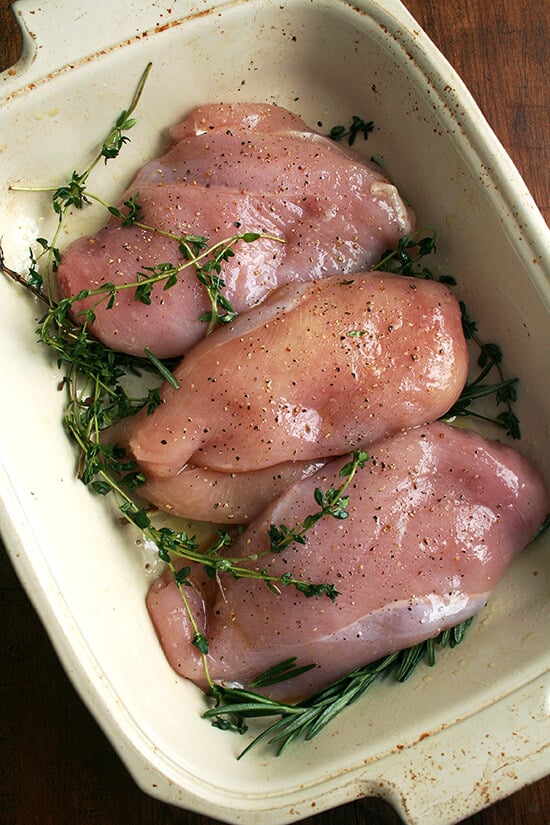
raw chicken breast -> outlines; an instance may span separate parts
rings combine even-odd
[[[500,443],[486,441],[477,434],[436,422],[399,434],[372,446],[370,462],[357,474],[350,487],[349,519],[339,520],[327,516],[308,532],[306,545],[292,544],[281,555],[269,555],[256,562],[258,568],[279,576],[290,571],[295,578],[336,585],[339,595],[334,603],[325,596],[307,598],[291,587],[281,587],[278,596],[258,581],[222,577],[220,586],[203,584],[204,574],[197,568],[191,574],[195,587],[185,588],[199,627],[209,640],[208,664],[212,678],[247,684],[251,678],[292,655],[302,665],[315,662],[319,667],[269,691],[274,695],[307,694],[359,666],[427,639],[479,612],[509,564],[534,535],[543,520],[550,503],[539,475],[519,453]],[[146,602],[169,663],[177,672],[204,687],[204,674],[200,656],[191,643],[192,633],[177,587],[167,576],[153,584]],[[341,487],[339,471],[344,462],[341,458],[325,466],[316,475],[293,486],[250,526],[231,549],[232,557],[267,551],[270,524],[293,526],[318,509],[314,501],[314,488]]]
[[[398,430],[438,418],[446,412],[459,395],[466,379],[467,355],[458,303],[448,288],[440,283],[382,273],[367,273],[344,279],[337,275],[314,284],[292,284],[279,288],[262,304],[209,336],[194,348],[175,371],[179,389],[166,384],[162,390],[162,403],[151,416],[143,412],[121,423],[108,437],[129,450],[147,476],[175,476],[188,465],[228,473],[248,472],[290,461],[310,461],[346,453]]]
[[[170,135],[174,141],[218,130],[227,131],[258,131],[266,133],[277,134],[293,131],[311,131],[305,122],[298,116],[286,109],[275,105],[262,103],[220,103],[218,104],[207,104],[196,108],[186,119],[170,128]]]
[[[134,289],[119,291],[113,308],[105,309],[105,303],[97,305],[97,297],[75,302],[75,314],[93,306],[97,319],[91,326],[93,333],[109,347],[139,356],[148,348],[160,358],[178,356],[186,352],[205,334],[208,325],[200,320],[201,315],[212,309],[207,294],[191,268],[181,271],[177,285],[165,290],[160,283],[153,290],[150,305],[135,299]],[[295,207],[282,199],[266,198],[262,195],[251,197],[235,190],[219,190],[171,184],[159,187],[141,187],[139,199],[143,222],[179,236],[194,234],[206,225],[209,235],[209,244],[214,244],[240,233],[259,230],[286,241],[286,226],[294,221]],[[178,240],[145,229],[121,226],[120,221],[113,219],[96,236],[79,238],[66,251],[59,266],[58,281],[63,295],[75,294],[84,288],[95,289],[106,283],[134,283],[137,273],[150,274],[146,267],[164,263],[176,263],[181,260]],[[240,242],[234,247],[235,256],[224,266],[225,294],[237,312],[257,303],[278,284],[278,268],[288,254],[288,244],[274,239],[261,238],[251,243]]]
[[[159,509],[172,515],[183,517],[196,521],[214,522],[220,524],[243,524],[251,521],[295,482],[312,475],[324,465],[324,460],[314,461],[291,461],[249,472],[227,473],[188,465],[174,477],[149,476],[146,484],[139,488],[139,495]]]
[[[210,244],[249,231],[275,236],[237,245],[235,257],[223,264],[224,295],[239,313],[259,303],[277,285],[363,270],[375,264],[386,249],[395,247],[401,237],[414,229],[414,216],[377,166],[367,162],[359,155],[308,129],[301,119],[286,110],[267,105],[202,107],[171,131],[177,141],[167,153],[145,165],[120,201],[139,192],[140,225],[123,226],[115,216],[95,235],[77,240],[64,252],[58,271],[59,289],[65,298],[110,282],[117,285],[135,283],[139,272],[149,276],[151,267],[168,262],[177,266],[183,261],[177,238],[190,234],[207,237]],[[192,267],[180,271],[178,282],[166,291],[162,282],[154,286],[149,305],[135,300],[133,288],[120,291],[112,308],[91,298],[74,304],[73,316],[93,305],[97,317],[90,330],[110,347],[141,356],[146,346],[160,358],[182,355],[205,334],[207,326],[199,317],[210,308],[209,300]],[[143,226],[161,229],[164,235]]]

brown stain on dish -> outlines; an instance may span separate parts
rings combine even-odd
[[[98,50],[78,60],[66,64],[38,79],[20,88],[3,98],[3,103],[7,103],[40,87],[57,77],[80,66],[89,64],[97,59],[155,35],[189,22],[216,15],[220,17],[220,10],[214,8],[197,12],[186,17],[167,22],[159,23],[153,28],[143,30],[132,37],[106,48]],[[20,70],[24,72],[25,66],[20,67],[19,62],[9,70],[10,76],[16,76]],[[38,49],[30,56],[29,65],[37,59]],[[27,35],[36,42],[36,34],[27,28]],[[21,61],[22,57],[20,52],[18,58],[12,51],[12,58]],[[34,13],[31,9],[30,14]]]

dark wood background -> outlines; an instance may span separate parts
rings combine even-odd
[[[0,825],[171,825],[214,825],[210,818],[182,811],[149,798],[138,789],[96,724],[79,699],[58,662],[47,637],[17,579],[2,546],[0,556]],[[550,217],[550,0],[406,0],[406,5],[464,79],[497,134],[521,172],[548,223]],[[550,776],[465,820],[463,825],[550,825]],[[306,825],[399,825],[400,820],[387,804],[377,799],[365,799],[308,819]],[[15,63],[21,42],[6,0],[0,0],[0,71]]]

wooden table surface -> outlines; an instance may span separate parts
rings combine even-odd
[[[121,825],[213,825],[214,820],[169,806],[147,797],[138,789],[67,679],[2,547],[0,551],[0,631],[2,638],[0,657],[0,825]],[[465,80],[496,133],[521,172],[546,219],[550,223],[550,0],[407,0],[408,8]],[[465,820],[463,825],[550,825],[550,776]],[[399,825],[400,820],[384,801],[365,799],[308,819],[308,825]],[[20,40],[9,9],[9,0],[0,0],[0,71],[14,63],[18,57]]]

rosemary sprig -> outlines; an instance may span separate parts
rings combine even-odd
[[[308,698],[294,704],[278,702],[250,690],[214,685],[209,692],[215,704],[204,713],[204,717],[211,720],[214,726],[244,733],[247,729],[246,719],[276,716],[280,718],[263,730],[239,755],[239,760],[254,747],[263,742],[275,747],[277,755],[282,754],[289,745],[298,740],[309,741],[315,737],[344,710],[360,698],[371,685],[381,677],[392,674],[397,681],[404,683],[424,660],[431,667],[435,664],[437,647],[455,647],[462,642],[465,634],[473,619],[471,618],[445,631],[436,638],[427,640],[407,649],[391,654],[376,662],[354,670]],[[253,686],[262,687],[300,675],[316,665],[296,667],[294,659],[289,659],[254,679]]]
[[[303,666],[296,666],[297,657],[291,657],[272,667],[255,677],[250,683],[249,688],[264,688],[301,675],[317,667],[314,663]]]
[[[477,362],[480,371],[474,379],[465,385],[458,400],[443,418],[447,420],[460,416],[468,416],[487,421],[506,430],[506,434],[515,439],[521,438],[520,423],[512,405],[517,399],[517,378],[507,378],[502,367],[503,354],[499,345],[495,343],[485,343],[478,334],[477,323],[470,317],[464,301],[459,301],[462,318],[462,326],[465,338],[474,341],[479,351]],[[432,230],[420,230],[412,235],[401,238],[396,249],[385,252],[373,269],[406,276],[434,280],[435,276],[429,268],[421,264],[424,258],[436,251],[436,233]],[[504,405],[506,409],[493,417],[485,415],[471,407],[475,401],[492,395],[497,406]],[[455,279],[449,275],[441,275],[436,279],[450,286],[456,285]],[[499,379],[497,382],[483,383],[492,370],[496,371]],[[422,235],[424,231],[429,234]]]

